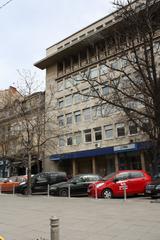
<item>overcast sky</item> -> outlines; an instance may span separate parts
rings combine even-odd
[[[1,31],[0,38],[0,89],[5,89],[17,82],[19,76],[17,70],[27,69],[37,73],[37,77],[41,79],[45,77],[45,71],[39,70],[33,66],[34,63],[45,57],[45,49],[82,28],[105,16],[113,11],[111,1],[113,0],[13,0],[4,7],[0,9],[0,27]],[[0,0],[0,7],[8,1],[6,0]]]

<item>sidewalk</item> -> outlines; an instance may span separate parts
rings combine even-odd
[[[60,220],[60,240],[85,240],[83,239],[92,240],[160,240],[160,204],[151,203],[150,200],[141,198],[131,198],[124,202],[123,199],[115,199],[111,200],[99,199],[100,200],[85,198],[65,198],[41,196],[33,196],[29,197],[6,195],[0,195],[0,236],[2,235],[7,240],[36,240],[41,237],[50,240],[50,222],[49,220],[51,216],[57,216]]]

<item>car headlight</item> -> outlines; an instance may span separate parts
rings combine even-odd
[[[104,185],[104,183],[98,183],[96,186],[96,188],[98,188]]]
[[[155,188],[155,189],[160,190],[160,185],[157,185]]]

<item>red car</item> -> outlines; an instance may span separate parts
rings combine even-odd
[[[104,198],[121,197],[124,195],[124,185],[125,187],[127,196],[139,194],[141,194],[145,192],[145,188],[147,184],[151,182],[151,177],[149,174],[142,170],[125,170],[123,171],[119,171],[116,173],[112,173],[103,178],[103,181],[99,181],[93,184],[90,184],[88,188],[88,195],[92,197]]]

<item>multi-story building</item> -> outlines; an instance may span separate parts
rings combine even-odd
[[[57,102],[57,108],[52,110],[57,117],[57,125],[59,132],[57,139],[57,148],[50,149],[50,151],[46,151],[45,170],[62,169],[66,171],[70,174],[84,173],[89,172],[98,173],[102,175],[121,169],[144,169],[149,170],[150,166],[150,159],[146,153],[147,149],[147,136],[142,132],[138,131],[138,129],[124,121],[119,116],[119,112],[116,112],[111,106],[111,111],[105,117],[100,113],[105,110],[101,108],[96,99],[87,95],[91,90],[88,84],[81,80],[83,71],[89,71],[91,78],[100,79],[106,71],[106,67],[105,63],[109,62],[114,65],[123,64],[117,53],[117,46],[113,44],[112,37],[115,33],[114,28],[119,21],[117,12],[109,15],[90,25],[52,46],[46,49],[46,57],[35,64],[35,66],[41,69],[46,69],[46,96],[50,96],[51,92],[51,86],[56,90],[54,97],[54,102]],[[108,91],[107,86],[103,87],[104,95]],[[52,136],[52,131],[49,132]]]
[[[37,141],[39,135],[39,141],[43,138],[44,130],[43,132],[44,124],[41,119],[44,117],[44,102],[45,92],[37,92],[26,97],[24,97],[18,92],[16,88],[11,87],[7,90],[1,91],[0,98],[1,105],[0,114],[0,177],[7,177],[11,175],[21,175],[26,174],[27,164],[27,157],[26,144],[24,144],[24,140],[27,141],[28,139],[28,135],[33,136],[31,140]],[[33,144],[31,151],[32,160],[31,158],[32,173],[36,173],[37,169],[38,162],[41,170],[42,154],[42,147],[38,149],[38,144]],[[38,132],[41,128],[43,133]]]

